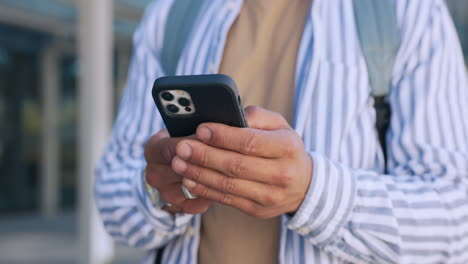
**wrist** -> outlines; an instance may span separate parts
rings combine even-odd
[[[161,196],[159,190],[158,190],[150,185],[147,180],[146,175],[147,177],[146,169],[144,169],[142,177],[143,177],[143,181],[145,188],[145,192],[146,192],[154,207],[158,209],[162,210],[173,215],[177,213],[181,212],[181,209],[169,203],[164,201],[164,200]]]
[[[148,182],[146,176],[147,176],[146,169],[143,172],[142,177],[144,178],[142,178],[144,186],[144,189],[152,203],[155,208],[162,209],[166,204],[166,203],[162,198],[158,190],[157,189],[152,187]]]

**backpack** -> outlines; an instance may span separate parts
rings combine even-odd
[[[396,15],[395,0],[353,0],[356,26],[361,48],[363,54],[367,65],[369,76],[369,82],[372,90],[371,95],[374,99],[374,106],[376,113],[376,129],[378,133],[378,138],[384,154],[385,160],[387,160],[386,135],[389,127],[391,114],[390,104],[387,99],[392,83],[393,68],[397,54],[400,39]],[[175,75],[177,66],[183,50],[190,34],[192,27],[204,0],[175,0],[168,15],[165,31],[165,37],[162,49],[161,63],[167,75]],[[162,263],[162,255],[164,248],[158,250],[156,255],[155,264]],[[387,167],[385,161],[385,171]]]

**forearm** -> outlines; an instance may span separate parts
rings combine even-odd
[[[139,247],[147,249],[157,248],[164,245],[168,242],[184,232],[191,223],[193,215],[178,214],[172,215],[159,208],[154,207],[145,190],[141,175],[142,169],[127,170],[123,171],[110,172],[100,167],[98,170],[98,178],[96,184],[96,199],[99,211],[106,229],[110,235],[119,242],[126,244],[133,247]]]
[[[353,262],[358,261],[385,263],[424,263],[447,262],[461,263],[468,255],[465,251],[468,244],[468,197],[467,186],[460,182],[462,175],[450,175],[434,178],[411,175],[382,175],[369,171],[354,170],[330,161],[319,154],[312,153],[314,161],[314,177],[305,200],[288,227],[303,235],[308,241],[345,260]]]

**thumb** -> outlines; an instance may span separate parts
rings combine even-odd
[[[159,132],[151,137],[147,142],[145,146],[145,150],[144,153],[147,163],[170,164],[172,160],[176,154],[176,147],[179,142],[185,139],[196,139],[195,135],[189,136],[187,137],[171,138],[168,133],[166,129],[164,129]]]
[[[265,130],[270,130],[287,129],[291,128],[289,124],[281,114],[267,110],[263,108],[256,106],[247,106],[244,110],[248,124],[250,128]]]

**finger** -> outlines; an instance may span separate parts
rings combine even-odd
[[[238,128],[216,123],[207,123],[199,126],[196,133],[198,139],[199,139],[203,142],[215,147],[235,151],[246,155],[270,158],[280,158],[290,154],[290,151],[294,149],[298,143],[297,138],[294,131],[289,129],[285,129],[270,131],[248,128]]]
[[[156,165],[148,165],[146,169],[146,173],[145,175],[147,183],[151,186],[157,189],[161,189],[168,185],[182,182],[182,177],[176,173],[174,171],[170,165],[163,165],[160,164]]]
[[[149,139],[145,146],[145,158],[148,164],[154,163],[159,164],[170,164],[170,163],[175,155],[175,150],[177,143],[184,139],[189,139],[187,138],[196,139],[195,135],[189,137],[173,138],[168,137],[168,133],[166,130],[162,130],[153,136]]]
[[[255,217],[264,218],[271,216],[266,214],[266,208],[261,205],[250,200],[227,193],[223,193],[216,190],[210,188],[202,184],[195,183],[195,185],[191,185],[190,191],[199,196],[214,201],[218,202],[227,206],[233,207],[238,209],[246,213]],[[185,184],[189,185],[187,181],[189,181],[188,179],[184,179]]]
[[[193,182],[200,183],[206,186],[223,193],[227,193],[247,199],[266,206],[273,206],[277,200],[274,194],[278,192],[277,188],[271,185],[232,177],[224,175],[216,171],[187,163],[176,156],[173,161],[173,167],[175,167],[178,173],[184,176],[185,183],[191,183],[185,179],[187,179]],[[192,186],[187,186],[185,187],[189,188]]]
[[[267,110],[263,108],[256,106],[249,106],[244,109],[245,115],[250,128],[253,128],[265,130],[269,130],[286,129],[291,128],[289,124],[281,114]]]
[[[290,168],[286,166],[281,166],[281,160],[260,158],[261,157],[248,156],[235,152],[217,148],[210,146],[198,141],[190,140],[184,140],[179,143],[176,149],[177,156],[175,158],[179,157],[188,163],[215,170],[232,177],[270,184],[281,184],[282,175],[286,175],[293,174],[293,172],[287,172],[282,168]],[[180,174],[180,167],[176,167],[173,159],[172,167],[176,172]]]
[[[162,210],[164,210],[172,214],[174,214],[179,213],[183,211],[183,209],[174,205],[170,204],[172,205],[167,205],[163,207],[162,206]]]
[[[182,209],[184,213],[196,215],[194,214],[201,214],[206,212],[213,203],[213,201],[205,198],[199,198],[192,200],[188,199],[184,201],[182,205]]]
[[[160,192],[161,197],[165,202],[170,204],[177,208],[181,208],[185,213],[194,214],[202,213],[208,209],[209,205],[213,202],[204,198],[199,198],[192,200],[188,200],[184,195],[181,189],[181,184],[173,184],[165,189],[165,190]]]
[[[157,140],[164,138],[169,138],[170,136],[168,130],[165,128],[161,130],[156,134],[154,136],[156,141]]]
[[[186,199],[184,195],[181,190],[181,184],[172,184],[168,186],[167,187],[166,185],[164,189],[159,190],[161,197],[164,201],[173,205],[181,208]]]

